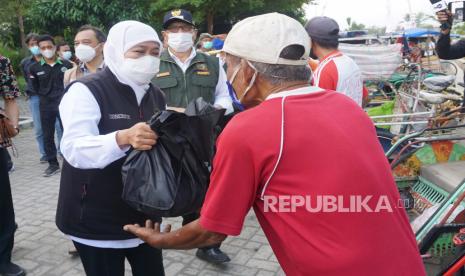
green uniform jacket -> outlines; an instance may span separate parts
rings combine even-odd
[[[154,79],[153,84],[161,89],[165,93],[167,105],[173,107],[186,107],[188,103],[201,97],[207,102],[213,104],[215,100],[215,92],[219,76],[219,62],[218,58],[206,55],[198,51],[185,73],[181,69],[166,50],[161,55],[160,71]]]

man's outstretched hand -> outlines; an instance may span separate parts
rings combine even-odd
[[[154,223],[150,220],[147,220],[144,228],[136,224],[132,225],[125,225],[123,229],[135,235],[153,247],[161,249],[190,249],[209,246],[221,243],[227,236],[224,234],[208,231],[200,225],[199,219],[198,219],[172,232],[171,231],[171,225],[167,225],[162,231],[159,223]]]
[[[154,223],[150,220],[146,220],[145,227],[141,227],[141,226],[137,224],[131,225],[125,225],[124,230],[129,232],[135,235],[148,244],[153,247],[160,248],[162,247],[161,240],[162,242],[162,236],[171,231],[171,225],[167,225],[161,232],[160,227],[160,223]]]

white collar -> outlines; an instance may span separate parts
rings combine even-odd
[[[268,100],[276,98],[292,96],[303,95],[319,92],[323,92],[324,90],[318,87],[314,86],[307,86],[309,87],[304,87],[290,90],[284,91],[282,91],[278,93],[271,94],[264,100]]]
[[[177,63],[183,64],[190,63],[192,60],[197,54],[197,53],[194,47],[192,47],[191,53],[189,57],[183,62],[174,54],[170,51],[169,46],[168,48],[168,52],[169,54],[173,59]]]

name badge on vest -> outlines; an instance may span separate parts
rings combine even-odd
[[[156,77],[158,78],[163,77],[170,76],[170,72],[168,71],[166,72],[158,73]]]
[[[206,64],[202,63],[198,63],[196,66],[197,71],[197,75],[202,75],[206,76],[210,75],[210,73]]]
[[[113,120],[117,120],[121,119],[130,120],[131,118],[131,116],[127,114],[109,114],[109,119]]]

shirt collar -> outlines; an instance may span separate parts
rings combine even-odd
[[[168,47],[168,52],[171,57],[176,63],[187,64],[189,63],[196,57],[197,53],[194,47],[192,47],[192,50],[190,56],[183,62],[175,55],[171,52],[169,48]]]
[[[88,69],[85,63],[83,62],[82,61],[79,65],[80,70],[83,72],[88,72]],[[100,65],[99,65],[97,69],[98,71],[104,68],[105,64],[103,60]]]
[[[62,60],[58,57],[57,59],[56,57],[55,64],[63,64]],[[44,64],[46,64],[46,62],[44,58],[42,57],[40,61],[40,63],[43,67]]]
[[[338,50],[335,50],[333,51],[324,57],[320,62],[321,63],[331,57],[335,57],[343,54]]]
[[[276,93],[271,94],[265,99],[268,100],[276,98],[292,96],[303,95],[319,92],[323,92],[323,89],[320,88],[315,86],[307,86],[309,87],[305,87],[289,90],[283,91]]]

